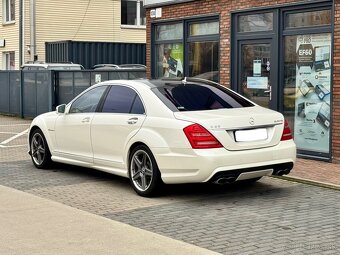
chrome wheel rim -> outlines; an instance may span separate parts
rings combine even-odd
[[[148,154],[143,150],[137,150],[133,155],[131,159],[130,170],[131,175],[131,179],[134,185],[137,189],[141,191],[145,191],[150,187],[153,177],[153,167],[152,162]]]
[[[46,155],[46,151],[45,144],[44,140],[41,134],[37,133],[33,135],[31,142],[31,152],[32,158],[35,164],[37,165],[41,165],[44,161]]]

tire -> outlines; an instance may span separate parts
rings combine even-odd
[[[32,161],[36,168],[43,169],[49,168],[47,167],[51,165],[51,154],[46,140],[45,137],[40,129],[35,129],[37,130],[34,130],[30,138],[30,153]]]
[[[130,182],[136,193],[141,196],[145,197],[149,197],[154,196],[158,194],[160,190],[160,188],[163,184],[158,166],[152,153],[149,148],[144,145],[140,145],[133,149],[130,155],[129,162],[129,174]]]

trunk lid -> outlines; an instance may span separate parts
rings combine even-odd
[[[218,139],[221,144],[228,150],[234,151],[236,150],[255,149],[273,146],[277,145],[280,142],[284,126],[284,118],[282,114],[259,106],[253,106],[255,107],[234,108],[203,111],[174,112],[175,118],[199,124],[205,128]]]

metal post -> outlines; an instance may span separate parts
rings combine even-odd
[[[36,56],[36,1],[34,0],[30,0],[30,59],[32,62],[36,60],[35,58]]]

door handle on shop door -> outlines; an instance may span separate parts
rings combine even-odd
[[[264,93],[269,93],[269,100],[273,99],[272,98],[272,86],[269,86],[269,90],[264,91]]]
[[[132,118],[131,118],[126,122],[129,124],[136,124],[138,120],[138,118],[136,117]]]

